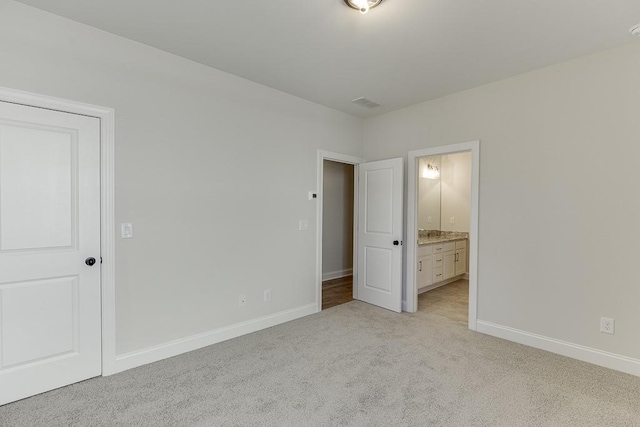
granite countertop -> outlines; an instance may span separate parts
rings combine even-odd
[[[435,235],[431,233],[425,233],[419,230],[418,244],[419,246],[423,245],[448,242],[457,240],[468,239],[468,233],[458,232],[438,232],[434,233]]]

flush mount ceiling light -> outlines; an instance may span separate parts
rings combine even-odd
[[[374,8],[380,4],[384,0],[343,0],[351,9],[359,10],[362,14],[366,14],[370,9]]]
[[[632,35],[639,36],[640,36],[640,24],[638,24],[630,29],[629,31]]]

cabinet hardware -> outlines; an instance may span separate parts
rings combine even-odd
[[[422,271],[422,261],[419,261],[419,266],[420,264],[419,271]]]

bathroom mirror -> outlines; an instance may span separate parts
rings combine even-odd
[[[431,157],[424,157],[419,159],[418,208],[418,228],[428,230],[441,230],[441,180],[440,176],[441,166],[441,156],[433,156]]]

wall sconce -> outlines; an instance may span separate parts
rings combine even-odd
[[[422,174],[423,179],[424,178],[431,179],[438,179],[440,176],[440,172],[438,167],[433,165],[429,164],[423,169]]]

